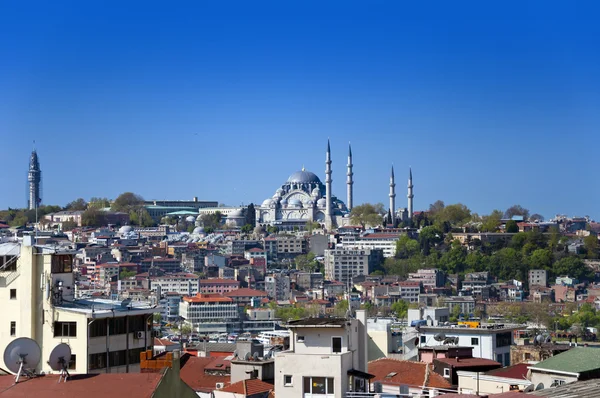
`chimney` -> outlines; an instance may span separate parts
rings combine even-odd
[[[459,362],[460,360],[459,356],[456,356],[456,361]]]

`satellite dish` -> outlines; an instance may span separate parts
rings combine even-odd
[[[237,358],[238,357],[238,353],[237,350],[234,350],[233,355],[234,358]]]
[[[70,375],[68,371],[68,367],[71,356],[71,350],[70,346],[65,343],[61,343],[54,348],[51,353],[48,362],[47,362],[52,370],[60,372],[59,383],[64,376],[65,383]]]
[[[256,352],[253,354],[253,358],[256,362],[259,358],[259,356],[258,352]]]
[[[250,360],[251,355],[248,351],[245,355],[245,358],[243,358],[247,361]]]
[[[454,338],[454,344],[457,345],[458,345],[459,341],[459,337],[457,336],[455,337]]]
[[[24,375],[29,378],[36,377],[35,369],[41,359],[41,350],[38,344],[35,340],[28,338],[17,338],[10,343],[6,348],[3,356],[5,364],[9,371],[16,374],[15,383],[18,383],[20,376]]]
[[[441,333],[437,333],[439,334],[434,335],[434,340],[440,342],[444,341],[445,337],[446,338],[445,334]]]

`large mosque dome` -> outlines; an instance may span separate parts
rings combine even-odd
[[[288,178],[287,183],[313,184],[321,184],[321,181],[317,175],[309,171],[303,169],[294,173]]]

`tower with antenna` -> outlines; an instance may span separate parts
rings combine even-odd
[[[396,197],[395,189],[396,183],[395,185],[394,169],[392,165],[391,171],[389,189],[390,187],[389,200],[389,208],[391,216],[391,220],[389,220],[392,225],[395,225],[396,219],[395,199]]]
[[[31,154],[30,158],[28,174],[28,206],[27,206],[29,210],[37,210],[41,203],[41,171],[38,157],[37,152],[34,145],[34,148]]]
[[[351,145],[349,144],[348,162],[347,167],[347,203],[346,203],[348,210],[351,210],[353,206],[353,169],[352,154]]]

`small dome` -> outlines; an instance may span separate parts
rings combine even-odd
[[[240,209],[239,209],[231,212],[227,217],[228,219],[241,218],[245,218],[245,217],[242,210]]]
[[[285,192],[282,188],[278,188],[273,196],[273,199],[277,199],[281,197],[282,197]]]
[[[121,234],[125,234],[130,232],[134,229],[130,226],[122,226],[121,228],[120,226],[119,233]]]
[[[205,232],[205,231],[203,227],[197,227],[193,230],[192,234],[198,235],[206,233]]]
[[[315,187],[312,191],[312,196],[317,197],[319,197],[321,195],[320,190],[318,187]]]
[[[192,222],[193,222],[197,219],[193,216],[188,216],[187,218],[186,216],[186,221],[191,223]]]
[[[296,198],[289,200],[288,205],[290,207],[300,207],[302,206],[302,202],[298,199],[294,199]]]
[[[271,199],[267,199],[262,203],[261,207],[270,207],[273,202],[273,200]]]
[[[320,207],[324,207],[322,208],[326,207],[326,199],[324,198],[322,198],[317,201],[317,206]]]
[[[287,183],[293,183],[308,184],[312,183],[321,184],[319,177],[313,173],[303,169],[294,173],[288,178]]]

